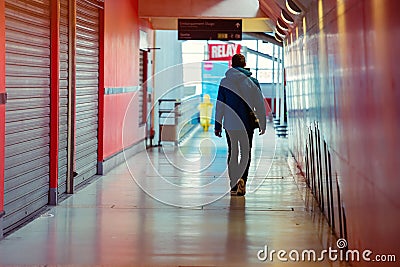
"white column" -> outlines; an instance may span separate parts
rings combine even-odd
[[[284,125],[285,124],[284,119],[285,113],[284,108],[285,98],[284,93],[285,87],[284,78],[285,80],[284,73],[284,54],[282,50],[282,82],[280,88],[280,97],[281,101],[280,108],[280,125]],[[282,49],[283,51],[283,48]]]
[[[281,65],[280,63],[281,53],[281,49],[282,48],[278,47],[278,57],[277,55],[278,61],[277,78],[277,83],[275,84],[276,96],[276,117],[275,117],[278,121],[280,118],[280,87],[279,89],[280,81],[280,69]]]
[[[272,55],[273,59],[272,72],[272,88],[275,88],[275,46],[277,45],[273,44],[272,43],[273,47],[273,51]],[[271,111],[274,112],[275,102],[274,104],[275,98],[273,94],[272,93],[271,102]]]

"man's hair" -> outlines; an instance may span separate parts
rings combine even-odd
[[[242,68],[246,66],[246,61],[245,57],[241,54],[235,54],[232,58],[232,67],[242,67]]]

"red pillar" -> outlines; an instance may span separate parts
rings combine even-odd
[[[4,214],[4,180],[5,146],[5,110],[6,94],[5,71],[5,1],[0,0],[0,237],[2,237],[3,230],[2,223],[2,218]]]
[[[60,5],[59,0],[51,0],[51,71],[51,82],[50,105],[50,176],[50,181],[49,204],[52,205],[57,205],[58,171],[58,154],[59,132],[59,73],[60,69],[59,56],[59,50],[60,36],[59,32],[60,12]]]
[[[105,96],[104,89],[105,91],[104,84],[104,14],[105,10],[104,9],[105,4],[99,12],[100,16],[99,27],[100,25],[99,34],[99,72],[98,105],[99,103],[98,112],[98,166],[97,170],[98,174],[103,174],[102,165],[104,158],[104,105],[105,107],[104,100]]]

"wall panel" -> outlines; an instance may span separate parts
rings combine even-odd
[[[123,0],[119,1],[105,1],[105,16],[104,49],[105,71],[104,84],[105,88],[104,107],[104,138],[103,161],[119,153],[125,148],[137,143],[145,138],[145,130],[143,125],[139,122],[139,57],[139,29],[145,30],[152,34],[152,32],[148,27],[151,25],[145,25],[141,26],[138,16],[138,0]],[[148,45],[152,46],[151,39]]]
[[[21,224],[36,212],[48,203],[49,181],[50,105],[50,0],[44,0],[31,1],[25,0],[11,1],[6,1],[6,90],[8,94],[8,101],[6,107],[5,162],[5,168],[4,199],[5,203],[4,232],[9,231]]]
[[[375,253],[400,254],[396,244],[397,234],[396,226],[400,218],[400,201],[398,197],[400,182],[397,178],[396,167],[400,165],[400,158],[396,155],[400,149],[400,109],[398,103],[400,96],[398,63],[400,39],[398,32],[400,17],[395,14],[400,6],[399,2],[391,0],[383,1],[368,0],[358,1],[326,0],[328,1],[314,1],[305,16],[306,26],[305,33],[296,38],[294,32],[285,48],[288,85],[288,102],[290,147],[297,160],[307,174],[307,179],[314,179],[317,175],[310,170],[320,168],[324,174],[328,170],[328,180],[322,181],[322,187],[315,183],[316,198],[319,198],[319,189],[328,192],[321,200],[326,214],[339,237],[347,238],[350,248],[370,249]],[[307,137],[311,132],[325,147],[320,155],[329,152],[330,164],[325,161],[311,165],[310,152],[316,153],[315,139],[311,142]],[[320,137],[315,136],[315,125],[320,129]],[[354,262],[356,267],[364,264]]]
[[[76,8],[77,12],[76,41],[76,169],[77,175],[74,179],[76,185],[90,178],[97,173],[98,126],[99,71],[99,9],[97,6],[97,0],[83,1],[85,0],[78,0]]]

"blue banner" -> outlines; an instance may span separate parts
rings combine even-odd
[[[222,78],[225,77],[225,74],[229,67],[229,61],[203,61],[202,64],[202,95],[208,94],[210,96],[210,100],[213,106],[212,117],[212,125],[214,122],[215,108],[217,97],[219,85]]]

